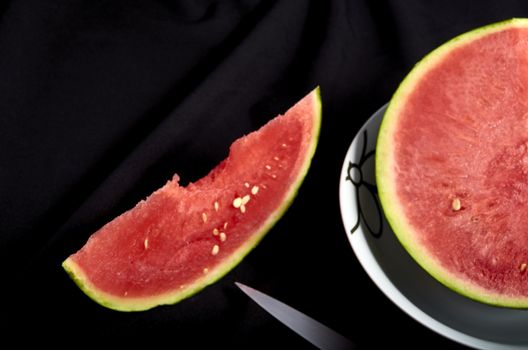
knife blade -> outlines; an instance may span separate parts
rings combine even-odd
[[[238,287],[255,302],[274,317],[305,339],[320,349],[327,350],[340,350],[353,349],[354,345],[345,337],[316,320],[291,307],[284,303],[255,289],[238,282],[234,282]]]

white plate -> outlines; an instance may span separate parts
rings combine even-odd
[[[410,316],[425,326],[442,335],[455,341],[472,347],[484,349],[528,349],[528,310],[521,310],[495,307],[480,303],[455,293],[438,282],[419,266],[402,247],[385,220],[381,211],[377,196],[374,173],[374,151],[379,126],[386,106],[382,106],[367,122],[360,130],[353,140],[348,151],[342,168],[340,182],[340,202],[341,214],[346,233],[355,254],[369,276],[385,295]]]

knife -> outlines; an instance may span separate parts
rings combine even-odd
[[[279,301],[263,293],[236,281],[235,283],[238,287],[255,302],[265,310],[281,322],[305,339],[320,349],[325,350],[344,350],[353,349],[354,345],[348,339],[314,319]]]

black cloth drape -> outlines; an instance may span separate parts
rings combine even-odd
[[[420,58],[446,40],[470,29],[507,18],[528,16],[528,3],[521,1],[285,1],[69,0],[3,0],[0,4],[0,204],[1,332],[24,342],[36,341],[71,344],[107,339],[125,342],[157,341],[179,348],[219,346],[223,348],[308,348],[312,347],[253,303],[233,285],[239,280],[273,295],[312,316],[352,339],[360,348],[417,347],[432,344],[445,348],[464,348],[432,332],[406,315],[375,287],[354,256],[341,223],[338,199],[339,174],[346,150],[358,129],[378,107],[388,100],[403,77]],[[61,268],[61,261],[82,246],[90,234],[107,221],[126,210],[178,173],[184,184],[199,179],[225,157],[232,140],[256,129],[316,86],[321,85],[324,112],[321,140],[311,169],[291,209],[252,253],[222,280],[182,303],[138,313],[121,313],[102,308],[81,293]]]

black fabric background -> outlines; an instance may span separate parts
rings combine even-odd
[[[401,311],[375,287],[354,256],[341,223],[338,200],[339,173],[347,148],[358,129],[376,109],[389,100],[401,79],[421,57],[446,40],[469,29],[508,18],[528,16],[528,3],[521,1],[256,1],[233,1],[3,0],[0,4],[0,210],[1,334],[25,342],[80,345],[105,340],[135,343],[155,340],[174,348],[313,348],[245,297],[232,283],[239,280],[281,299],[344,334],[361,348],[418,347],[431,344],[454,349],[463,347],[428,330]],[[59,264],[83,245],[89,235],[107,221],[126,210],[178,173],[184,184],[202,177],[227,155],[230,142],[255,129],[302,97],[316,85],[321,85],[324,115],[320,142],[312,167],[292,207],[255,250],[222,280],[193,297],[178,304],[138,313],[120,313],[105,309],[88,299],[70,280]]]

